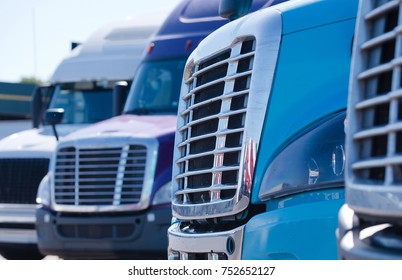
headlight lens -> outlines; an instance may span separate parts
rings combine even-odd
[[[311,129],[295,140],[282,150],[271,162],[263,178],[259,194],[259,198],[264,201],[277,197],[281,197],[310,190],[325,188],[344,185],[344,179],[345,155],[343,146],[345,141],[344,126],[345,112],[341,112],[324,119],[319,123],[314,124]]]
[[[161,187],[159,189],[155,194],[154,198],[153,199],[152,205],[156,205],[161,204],[171,203],[172,191],[172,183],[171,181]]]
[[[50,192],[51,188],[51,182],[50,177],[51,179],[51,173],[48,173],[41,181],[38,188],[36,199],[36,203],[44,206],[48,206],[50,207],[51,200],[51,196]]]

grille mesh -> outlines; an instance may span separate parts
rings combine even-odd
[[[69,238],[94,239],[117,239],[128,238],[134,234],[135,230],[135,224],[115,224],[111,225],[107,224],[83,225],[77,224],[79,225],[73,225],[57,225],[57,230],[60,235],[65,238]]]
[[[138,145],[127,145],[122,147],[106,148],[88,148],[64,147],[58,150],[56,159],[55,174],[55,202],[59,205],[74,205],[78,206],[91,205],[126,205],[139,203],[142,193],[146,162],[146,147]]]
[[[38,187],[42,179],[48,171],[49,165],[49,159],[24,158],[20,159],[16,158],[12,159],[5,158],[0,160],[0,203],[13,204],[35,204],[35,201]]]
[[[189,92],[182,97],[187,107],[179,114],[185,124],[179,130],[181,138],[177,146],[180,156],[176,162],[180,171],[176,178],[177,190],[174,195],[174,203],[183,206],[187,205],[206,204],[231,199],[236,195],[241,175],[241,164],[240,160],[243,147],[243,136],[254,56],[255,52],[255,39],[247,38],[238,44],[211,57],[194,66],[192,75],[186,82]]]

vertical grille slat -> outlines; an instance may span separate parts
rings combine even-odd
[[[236,195],[239,184],[239,177],[242,170],[240,159],[243,148],[243,134],[247,112],[247,106],[254,60],[255,48],[255,38],[246,38],[231,47],[209,58],[205,59],[195,66],[192,76],[187,79],[188,93],[181,98],[186,102],[186,106],[180,115],[184,124],[177,129],[180,133],[180,142],[177,146],[181,157],[176,159],[180,172],[176,177],[178,189],[174,196],[174,202],[180,206],[214,203],[221,201],[233,199]]]
[[[147,151],[145,146],[137,145],[127,145],[122,147],[104,148],[88,148],[68,147],[62,148],[57,151],[54,177],[55,183],[55,202],[59,205],[90,206],[88,205],[103,206],[136,204],[140,202],[142,193],[145,173]]]

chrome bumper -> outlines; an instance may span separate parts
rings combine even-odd
[[[387,246],[377,246],[373,245],[373,240],[374,236],[390,226],[387,224],[381,224],[368,227],[363,229],[359,227],[359,222],[353,210],[346,205],[344,205],[339,212],[339,226],[337,232],[339,258],[346,260],[383,260],[402,259],[402,241],[398,238],[385,239]]]
[[[220,232],[206,233],[199,234],[197,233],[185,233],[180,230],[178,223],[171,225],[168,231],[168,240],[169,244],[168,251],[168,258],[171,260],[207,259],[212,260],[224,259],[233,260],[241,259],[244,229],[245,225],[232,230]]]
[[[21,205],[17,204],[13,205],[4,204],[0,204],[0,243],[30,244],[37,244],[37,236],[35,228],[35,213],[36,205]],[[29,228],[22,228],[21,225],[29,226]]]

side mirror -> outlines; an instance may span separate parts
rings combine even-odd
[[[121,114],[123,110],[127,97],[129,88],[128,83],[125,81],[119,81],[114,84],[113,89],[113,116],[116,116]]]
[[[77,47],[81,45],[81,43],[79,42],[71,42],[71,50],[73,50]]]
[[[227,18],[232,21],[245,15],[249,13],[252,4],[252,0],[222,0],[220,1],[219,10],[220,17]]]
[[[57,141],[59,140],[58,134],[56,128],[56,124],[60,124],[63,118],[64,114],[64,109],[60,108],[52,108],[54,109],[50,109],[46,110],[45,115],[45,121],[52,126],[53,131]]]
[[[32,98],[32,122],[33,128],[38,128],[42,120],[43,112],[50,100],[53,87],[51,86],[38,86],[40,87],[36,87],[33,93]]]

